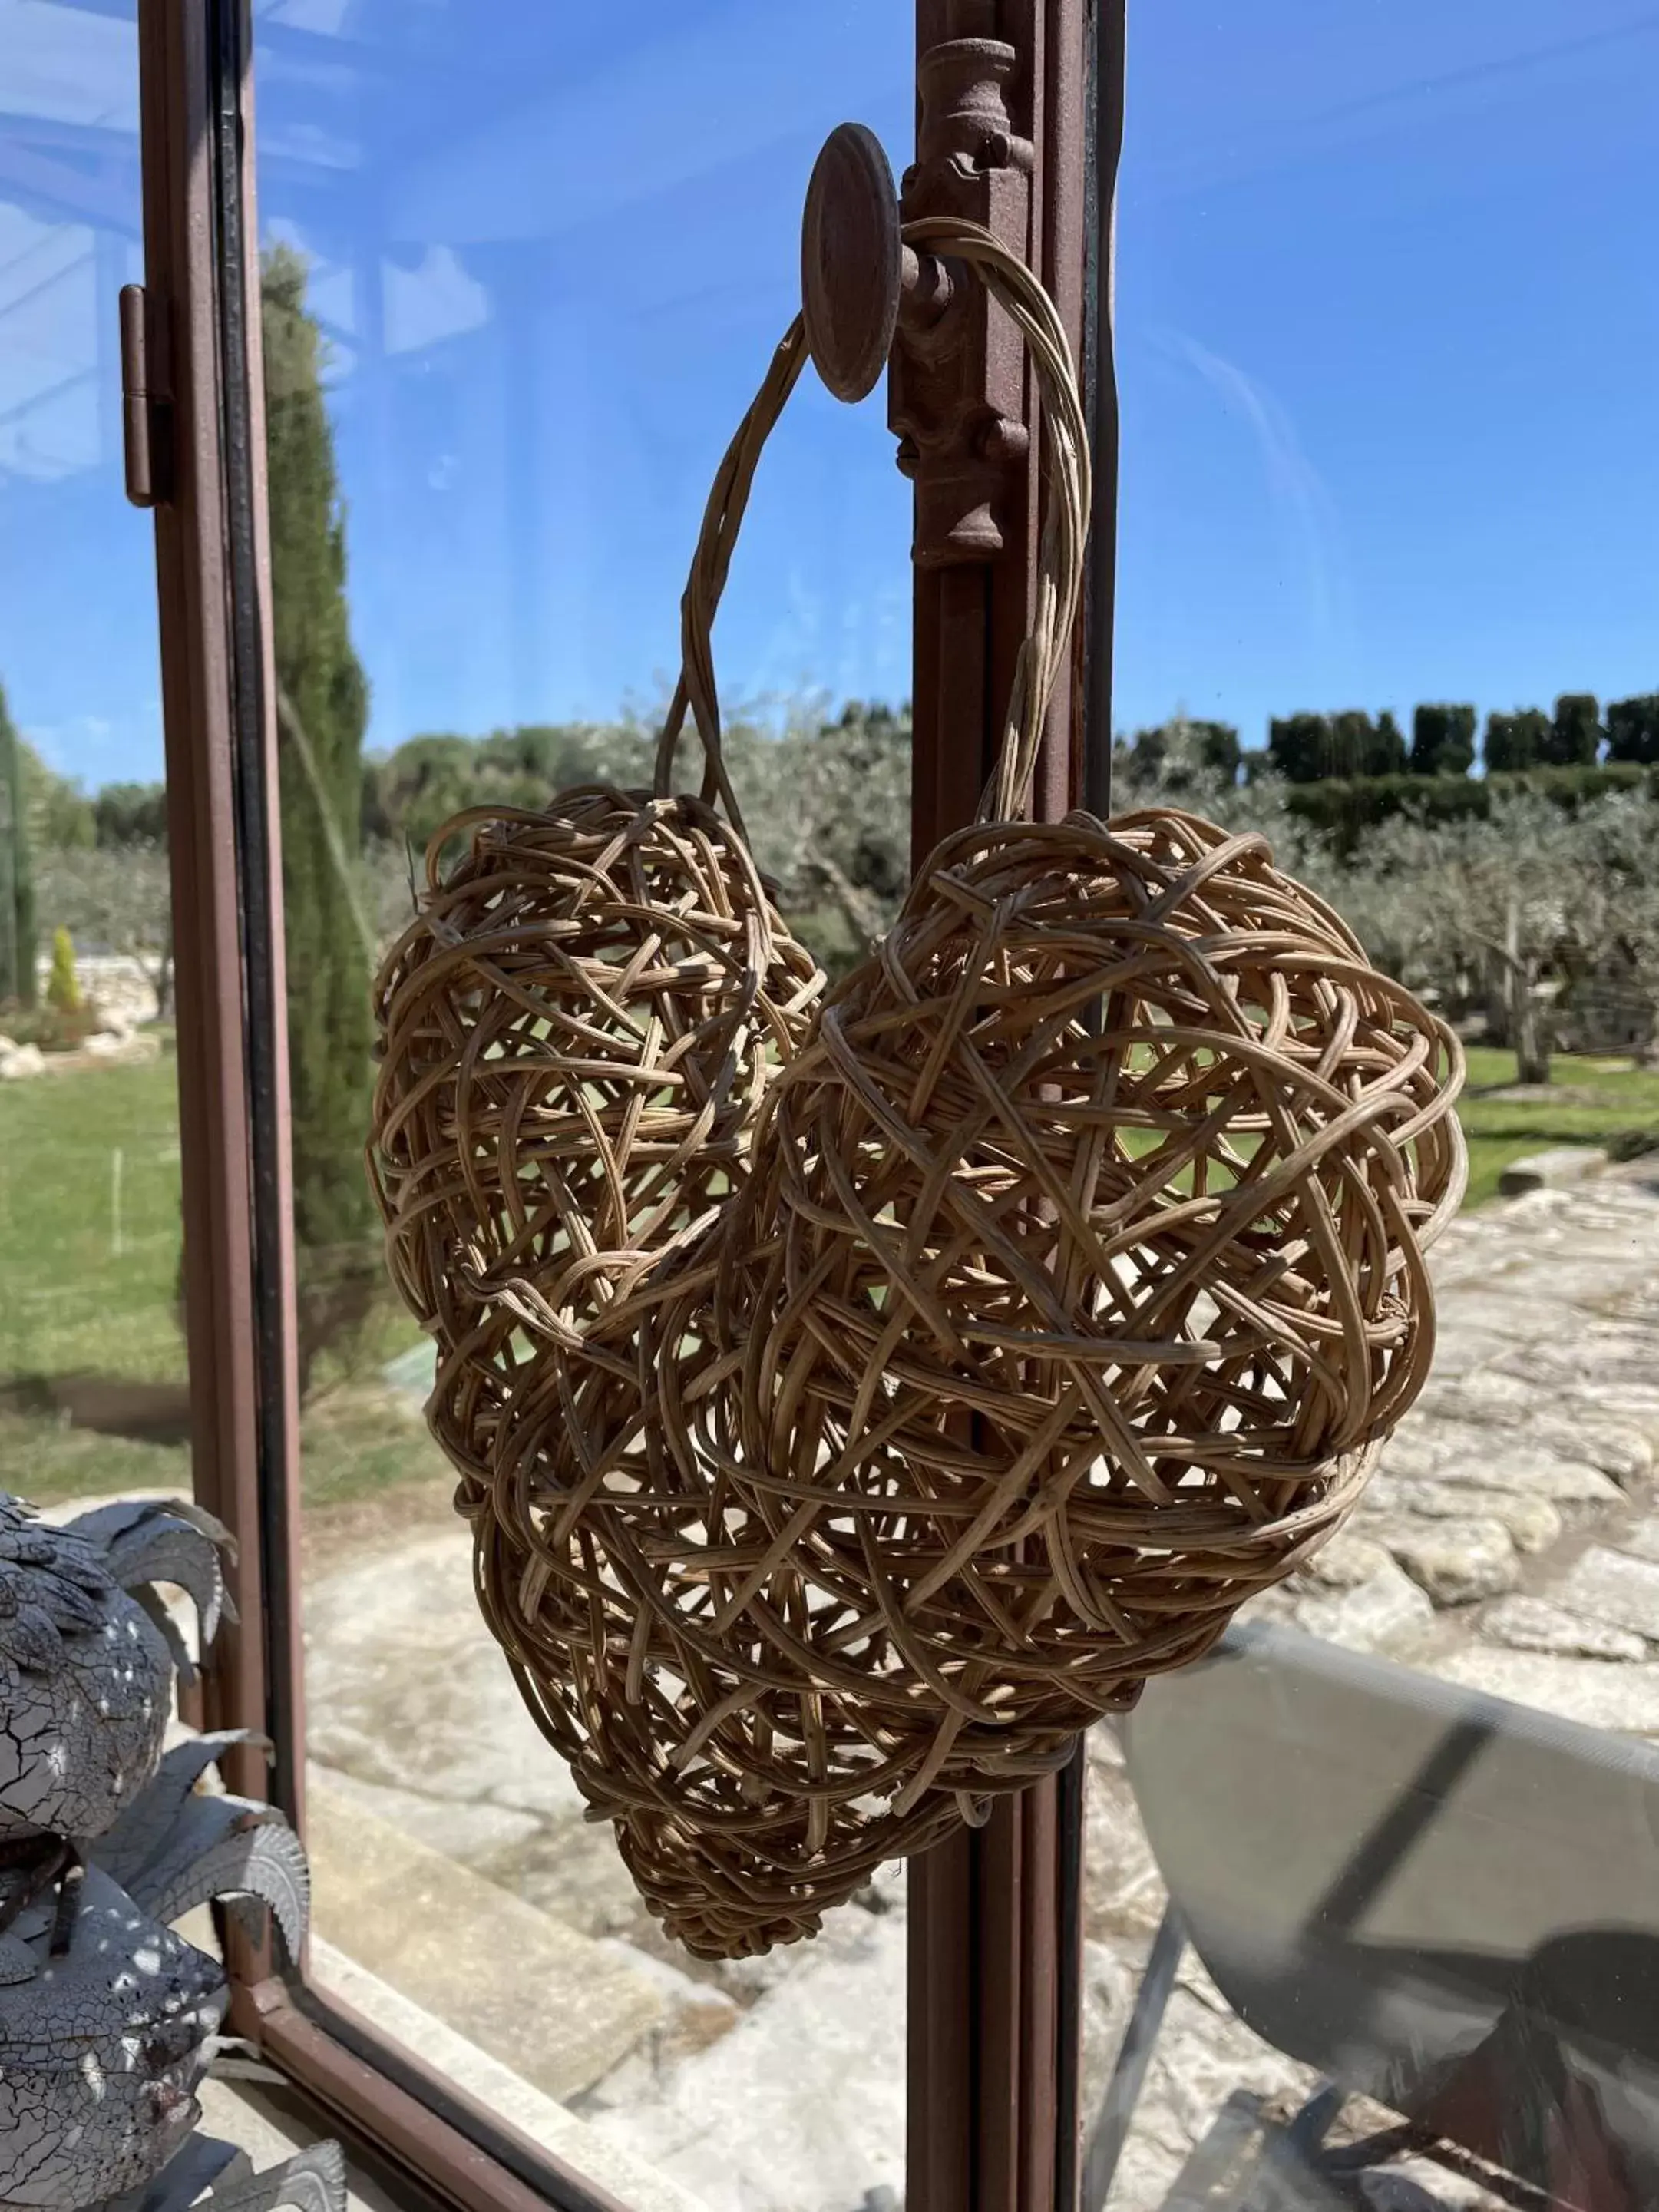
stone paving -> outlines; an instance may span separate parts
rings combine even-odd
[[[1534,1194],[1461,1218],[1435,1258],[1442,1322],[1433,1382],[1391,1443],[1358,1513],[1306,1575],[1256,1603],[1255,1613],[1586,1724],[1659,1738],[1659,1504],[1653,1483],[1659,1437],[1659,1182],[1632,1173]],[[1170,2008],[1111,2201],[1112,2212],[1277,2212],[1295,2203],[1272,2173],[1273,2117],[1311,2091],[1315,2081],[1243,2027],[1189,1956]],[[1136,1982],[1164,1901],[1111,1736],[1091,1738],[1086,1931],[1125,1980],[1109,2008],[1115,2020]],[[1382,2212],[1470,2212],[1498,2203],[1482,2190],[1417,2164],[1409,2172],[1368,2177],[1363,2196]]]
[[[307,1607],[319,1929],[325,1938],[581,2117],[596,2139],[653,2168],[705,2212],[853,2212],[899,2200],[902,2160],[904,1885],[895,1869],[835,1917],[817,1942],[730,1966],[705,1966],[670,1948],[637,1902],[602,1827],[585,1824],[572,1787],[527,1719],[474,1613],[463,1532],[429,1526],[373,1557],[313,1577]],[[1659,1738],[1659,1182],[1630,1170],[1488,1207],[1456,1223],[1436,1257],[1442,1324],[1433,1384],[1393,1443],[1360,1512],[1305,1577],[1260,1602],[1261,1613],[1577,1721]],[[1243,2028],[1190,1959],[1176,1990],[1112,2201],[1113,2212],[1267,2212],[1290,2202],[1268,2172],[1274,2121],[1311,2082]],[[1109,1731],[1091,1736],[1086,1873],[1086,2094],[1103,2086],[1164,1899]],[[1381,2212],[1470,2212],[1492,2199],[1419,2166],[1366,2181],[1361,2195]],[[434,1907],[458,1899],[467,1940],[405,1949],[398,1903],[404,1880]],[[373,1879],[377,1857],[400,1870],[395,1881]]]

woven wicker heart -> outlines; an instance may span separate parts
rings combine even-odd
[[[710,760],[702,802],[568,794],[581,816],[474,822],[471,854],[387,966],[380,1173],[399,1284],[445,1352],[431,1418],[463,1475],[482,1607],[532,1711],[605,1817],[648,1903],[692,1948],[723,1957],[804,1935],[889,1856],[921,1849],[1064,1760],[1078,1729],[1211,1647],[1239,1602],[1298,1565],[1351,1510],[1381,1443],[1425,1382],[1434,1325],[1423,1253],[1462,1196],[1455,1040],[1364,956],[1330,908],[1273,869],[1265,845],[1176,814],[975,828],[938,849],[885,945],[815,1014],[817,980],[764,901],[720,763],[708,631],[755,457],[799,364],[797,330],[726,460],[686,598],[684,679]],[[1024,334],[1042,390],[1048,485],[1036,597],[987,812],[1012,817],[1025,806],[1081,587],[1088,440],[1064,331],[1051,301],[987,232],[940,219],[907,230],[975,266]],[[668,793],[677,722],[671,714],[657,775]]]
[[[1423,1250],[1460,1203],[1466,1160],[1452,1108],[1462,1060],[1453,1035],[1369,962],[1334,913],[1272,867],[1264,842],[1166,813],[970,830],[940,847],[885,944],[831,999],[816,1040],[775,1091],[722,1272],[721,1340],[743,1358],[735,1486],[753,1502],[775,1564],[887,1613],[905,1648],[994,1672],[1011,1727],[1058,1727],[1207,1647],[1238,1604],[1296,1567],[1348,1512],[1377,1449],[1427,1378],[1434,1316]]]
[[[884,1861],[926,1848],[976,1813],[987,1790],[1016,1789],[1064,1762],[1085,1710],[1044,1736],[1011,1724],[985,1672],[914,1651],[871,1596],[860,1561],[808,1582],[730,1481],[720,1425],[731,1416],[732,1361],[713,1352],[707,1311],[713,1261],[616,1329],[597,1332],[580,1354],[554,1356],[497,1431],[494,1486],[473,1513],[479,1600],[527,1703],[592,1806],[614,1821],[620,1850],[651,1910],[694,1953],[728,1958],[814,1933],[823,1911],[853,1895]]]

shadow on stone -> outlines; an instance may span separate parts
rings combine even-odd
[[[58,1418],[77,1428],[151,1444],[182,1444],[189,1440],[191,1430],[188,1385],[184,1382],[152,1382],[92,1373],[20,1377],[0,1390],[0,1412]]]

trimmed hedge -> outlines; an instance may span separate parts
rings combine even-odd
[[[1341,854],[1349,854],[1368,830],[1393,817],[1408,812],[1431,824],[1489,815],[1493,794],[1529,789],[1570,810],[1613,792],[1646,789],[1659,796],[1659,773],[1635,763],[1614,763],[1598,766],[1578,765],[1496,773],[1486,776],[1401,775],[1370,779],[1329,779],[1316,783],[1292,785],[1285,792],[1287,810],[1332,839]]]

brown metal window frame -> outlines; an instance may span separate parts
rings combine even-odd
[[[222,1637],[204,1686],[205,1723],[270,1737],[273,1769],[251,1747],[232,1755],[232,1786],[274,1798],[304,1832],[304,1709],[296,1577],[300,1487],[276,757],[258,331],[251,32],[247,0],[138,0],[146,276],[144,313],[175,929],[187,1326],[196,1494],[238,1537],[234,1585],[241,1626]],[[911,1867],[908,2212],[1070,2212],[1077,2196],[1082,1759]],[[1042,273],[1066,315],[1093,389],[1097,493],[1089,615],[1073,684],[1056,702],[1039,791],[1044,815],[1107,799],[1116,432],[1109,317],[1110,204],[1121,131],[1124,0],[916,0],[918,64],[953,41],[1004,40],[1018,57],[1006,88],[1011,129],[1034,149],[1029,194],[988,193],[985,214]],[[321,2109],[460,2212],[629,2212],[340,2005],[226,1927],[237,2022]],[[918,853],[973,813],[1030,600],[1036,533],[1038,440],[1032,434],[999,486],[1000,550],[915,573],[914,840]],[[907,212],[929,212],[925,167],[907,181]],[[1030,378],[1019,405],[1036,432]]]
[[[996,1805],[988,1826],[946,1842],[910,1866],[909,2065],[906,2212],[1073,2212],[1079,2191],[1082,1745],[1066,1771]],[[1061,309],[1091,389],[1097,476],[1086,618],[1079,633],[1073,679],[1054,697],[1034,801],[1040,817],[1054,820],[1079,803],[1109,805],[1111,757],[1110,656],[1115,568],[1117,424],[1111,349],[1111,239],[1122,111],[1124,0],[918,0],[918,78],[945,41],[1000,36],[1020,58],[1006,90],[1011,125],[1033,149],[1029,201],[986,182],[977,196],[922,165],[906,180],[905,214],[968,213],[987,222],[1031,261]],[[1029,441],[1023,465],[1000,489],[1000,550],[966,562],[918,542],[914,672],[913,852],[919,860],[941,836],[972,819],[1000,737],[1000,717],[1033,599],[1039,489],[1035,392],[1026,374],[1022,410]]]

